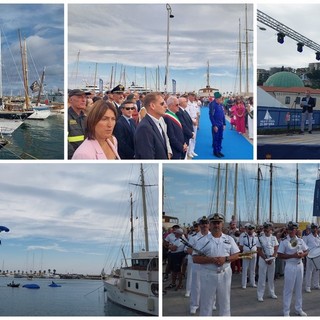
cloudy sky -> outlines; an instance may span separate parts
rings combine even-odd
[[[145,86],[145,66],[147,70],[148,87],[155,88],[156,78],[156,67],[160,67],[162,91],[165,75],[167,39],[167,13],[166,4],[116,4],[90,5],[69,4],[68,9],[68,41],[69,45],[68,50],[69,63],[68,74],[69,78],[68,87],[82,87],[86,82],[93,85],[97,67],[97,81],[101,78],[105,84],[110,81],[111,70],[112,66],[117,69],[116,80],[120,81],[120,74],[125,68],[127,85],[134,81],[139,85]],[[237,68],[239,52],[239,19],[241,19],[241,42],[245,41],[245,4],[170,4],[174,18],[170,19],[170,57],[169,62],[170,78],[177,80],[177,91],[186,91],[197,90],[206,86],[206,78],[207,60],[210,64],[210,85],[223,92],[239,90],[239,80],[237,80]],[[248,30],[249,54],[249,65],[252,65],[252,32]],[[252,5],[248,5],[248,29],[252,30]],[[252,68],[250,68],[250,88],[252,91]],[[244,88],[245,76],[243,75],[242,88]],[[241,51],[245,52],[245,46],[243,42]],[[244,54],[241,62],[245,65]],[[79,65],[77,59],[80,50]],[[170,80],[169,91],[172,88]]]
[[[312,49],[305,47],[302,53],[297,52],[297,48],[296,41],[286,37],[285,37],[283,45],[277,42],[277,31],[259,22],[258,21],[258,26],[265,27],[266,31],[257,30],[257,67],[267,69],[274,66],[279,67],[283,66],[292,68],[307,67],[309,63],[320,62],[315,59],[315,53]],[[294,4],[258,4],[257,8],[264,13],[270,16],[274,19],[313,41],[319,44],[319,34],[320,22],[318,18],[318,13],[320,9],[320,4]]]
[[[164,164],[164,188],[165,192],[164,203],[164,211],[169,215],[178,217],[181,223],[190,223],[202,216],[216,211],[217,203],[217,184],[218,164],[200,164],[178,165]],[[296,191],[296,164],[279,163],[274,165],[273,174],[273,208],[272,221],[277,222],[286,222],[296,218]],[[240,163],[238,167],[238,182],[237,213],[238,219],[254,222],[256,221],[257,164]],[[312,221],[313,196],[315,183],[318,171],[318,164],[299,164],[299,206],[299,221]],[[269,166],[260,164],[263,179],[260,185],[260,217],[263,222],[269,219],[269,187],[270,181]],[[234,208],[235,164],[229,164],[228,172],[226,221],[230,221]],[[221,163],[218,211],[224,213],[224,208],[226,165]]]
[[[11,270],[40,270],[56,269],[58,273],[72,272],[79,273],[100,274],[103,266],[107,272],[113,267],[117,258],[121,258],[121,252],[120,247],[124,246],[124,252],[130,251],[130,218],[130,192],[133,192],[133,206],[135,238],[137,240],[135,250],[145,248],[142,244],[143,230],[139,225],[143,222],[141,203],[141,188],[129,183],[140,184],[140,164],[33,164],[1,164],[0,199],[1,224],[11,229],[9,233],[0,232],[0,237],[2,244],[0,248],[0,269]],[[155,186],[146,188],[150,234],[150,250],[156,250],[158,246],[158,165],[144,165],[146,184]]]
[[[0,25],[2,41],[3,95],[15,94],[23,93],[23,89],[21,59],[18,30],[20,29],[22,37],[26,39],[28,54],[29,84],[38,79],[37,74],[41,75],[43,68],[46,68],[45,82],[47,91],[60,89],[64,89],[64,4],[0,4],[0,10],[1,14]]]

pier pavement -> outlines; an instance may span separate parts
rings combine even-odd
[[[256,288],[248,287],[245,289],[241,289],[241,274],[233,274],[231,296],[231,316],[278,316],[283,316],[282,308],[283,296],[283,276],[275,280],[275,292],[279,299],[269,299],[267,285],[263,302],[257,302]],[[172,289],[164,290],[166,293],[163,294],[163,316],[194,316],[189,314],[189,298],[185,298],[185,280],[183,289],[176,290]],[[320,316],[320,290],[313,289],[311,293],[307,293],[303,291],[303,309],[307,314],[309,316]],[[291,305],[291,316],[295,316],[294,309],[294,294]],[[163,289],[170,284],[170,279],[163,283]],[[213,316],[217,316],[219,311],[213,311]],[[195,316],[199,316],[199,310],[198,310]]]

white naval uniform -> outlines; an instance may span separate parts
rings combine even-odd
[[[257,289],[257,299],[263,299],[266,283],[266,277],[268,280],[268,286],[270,295],[275,295],[274,281],[275,269],[275,258],[271,264],[267,264],[265,260],[261,257],[259,257],[259,275]],[[260,247],[267,258],[272,257],[274,253],[274,247],[279,245],[277,238],[275,236],[271,235],[268,237],[264,234],[257,238],[257,247]]]
[[[193,263],[192,254],[188,254],[187,259],[187,271],[186,290],[186,295],[190,295],[192,285],[192,283]],[[200,234],[201,237],[201,233],[199,232],[188,236],[188,243],[193,247],[195,247],[195,243]],[[190,248],[186,246],[185,249],[185,251],[186,253],[188,248]]]
[[[310,258],[307,257],[306,260],[305,284],[306,290],[311,288],[311,287],[315,288],[319,288],[319,270],[316,270],[316,268],[313,262]],[[303,239],[306,244],[307,245],[309,250],[310,250],[316,247],[320,247],[320,238],[318,235],[314,236],[311,232],[308,236],[304,236]],[[313,279],[313,283],[311,283],[312,281],[312,277]]]
[[[191,267],[192,265],[192,270],[190,286],[190,312],[193,313],[199,308],[200,294],[200,265],[196,263],[193,262],[192,257],[192,256],[188,256],[188,258],[190,257],[192,262]],[[208,240],[205,240],[208,235],[202,235],[201,232],[198,232],[195,237],[193,237],[192,245],[199,250],[201,250]],[[188,261],[188,269],[189,267],[189,259]],[[191,238],[189,242],[191,245]],[[189,272],[188,270],[188,274],[189,276]]]
[[[193,121],[197,119],[198,113],[197,115],[198,109],[197,111],[198,107],[196,102],[190,102],[188,99],[188,103],[186,109],[186,110],[190,116]],[[196,141],[197,130],[197,126],[193,124],[193,127],[194,137],[189,140],[189,147],[188,152],[191,156],[195,149]]]
[[[248,268],[249,270],[249,278],[250,284],[251,286],[255,286],[255,270],[256,266],[257,254],[256,253],[251,255],[252,259],[243,259],[242,262],[242,288],[245,288],[247,284],[247,280]],[[257,249],[257,245],[256,247],[257,241],[255,235],[249,235],[248,233],[244,233],[240,238],[239,241],[239,245],[244,247],[243,248],[243,253],[256,251]]]
[[[200,284],[201,288],[200,297],[200,316],[212,316],[212,308],[215,297],[217,297],[217,301],[219,313],[219,316],[231,316],[230,307],[230,303],[232,271],[229,263],[225,263],[224,265],[218,267],[216,264],[199,264],[200,274]],[[234,254],[240,251],[237,245],[232,237],[228,235],[222,234],[220,238],[214,238],[211,233],[206,238],[207,242],[205,246],[199,243],[201,247],[196,249],[200,249],[207,257],[226,257]]]
[[[283,298],[283,311],[285,316],[290,315],[290,308],[293,292],[295,293],[295,311],[298,313],[302,311],[302,294],[303,274],[304,270],[302,260],[301,258],[292,258],[288,259],[285,259],[284,281]],[[281,241],[279,246],[278,253],[289,254],[294,254],[299,250],[306,251],[308,248],[304,241],[297,237],[298,245],[294,248],[289,247],[290,239],[289,234],[285,239]]]

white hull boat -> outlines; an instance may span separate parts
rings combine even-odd
[[[22,120],[15,120],[1,119],[0,117],[0,135],[10,135],[17,129],[18,129],[23,122]]]

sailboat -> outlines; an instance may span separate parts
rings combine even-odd
[[[215,92],[218,92],[219,90],[220,89],[210,87],[210,76],[209,65],[209,61],[207,61],[207,84],[205,88],[203,88],[199,89],[198,94],[199,97],[201,98],[205,98],[213,97]]]
[[[145,251],[133,252],[133,231],[132,206],[133,202],[131,194],[131,258],[129,262],[125,258],[126,266],[116,270],[113,274],[108,276],[104,281],[104,286],[108,300],[127,308],[134,310],[140,313],[157,316],[158,314],[158,286],[159,278],[158,255],[158,251],[149,251],[148,236],[147,209],[146,211],[145,189],[144,174],[142,164],[141,165],[141,184],[143,201],[145,234]]]
[[[34,111],[32,115],[30,115],[28,119],[38,119],[42,120],[45,119],[51,115],[51,111],[49,106],[45,104],[41,104],[40,102],[41,94],[43,86],[45,70],[44,68],[43,70],[39,86],[38,91],[38,95],[36,105],[33,105],[32,107]],[[32,83],[34,84],[38,83],[36,82]]]

